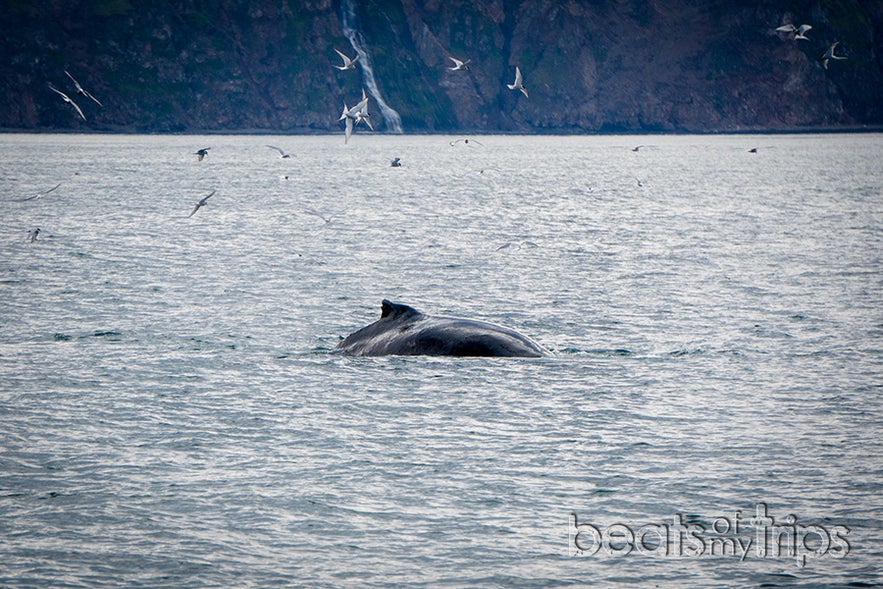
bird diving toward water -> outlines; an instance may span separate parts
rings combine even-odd
[[[279,152],[280,154],[280,158],[290,158],[291,154],[284,150],[278,147],[271,145],[267,145],[267,147],[275,150]]]
[[[515,79],[513,84],[507,84],[507,87],[512,90],[519,90],[528,98],[528,92],[523,84],[523,79],[522,75],[518,66],[516,66],[516,72]]]
[[[831,59],[838,60],[843,60],[848,59],[844,56],[838,56],[834,54],[835,49],[839,43],[839,41],[833,43],[821,57],[820,59],[825,70],[829,69],[828,68],[828,64]]]
[[[188,216],[188,218],[193,216],[200,208],[207,205],[208,198],[209,199],[217,192],[213,190],[212,192],[207,195],[197,202],[193,210]]]
[[[360,57],[358,54],[353,58],[351,59],[346,55],[340,51],[335,48],[334,51],[340,56],[343,61],[343,64],[339,66],[335,65],[334,67],[339,70],[342,71],[353,69],[355,69],[355,65],[358,61]]]
[[[48,84],[49,88],[61,96],[64,101],[69,104],[74,108],[84,121],[86,121],[86,117],[84,116],[83,112],[79,106],[71,99],[67,95],[56,88],[51,84]]]
[[[448,56],[455,66],[447,68],[451,71],[468,71],[471,60],[468,59],[464,61],[459,60],[453,57]]]
[[[198,156],[198,161],[201,161],[207,156],[208,152],[211,148],[212,147],[208,147],[206,148],[202,148],[193,153]]]
[[[812,26],[807,24],[800,25],[799,27],[789,23],[781,26],[775,29],[776,31],[790,34],[792,39],[797,40],[810,40],[804,34],[812,28]]]
[[[77,93],[89,98],[98,104],[98,105],[103,107],[103,104],[93,95],[84,89],[78,81],[65,69],[64,72],[73,82],[76,88]]]
[[[373,127],[370,121],[370,116],[367,110],[368,98],[363,89],[363,99],[352,108],[350,108],[344,103],[343,111],[339,119],[345,121],[345,142],[347,144],[355,125],[361,122],[365,122],[373,132]]]

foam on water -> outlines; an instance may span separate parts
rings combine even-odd
[[[853,582],[879,584],[883,512],[880,477],[883,191],[882,136],[668,137],[481,137],[482,146],[449,145],[450,137],[364,136],[346,146],[336,137],[0,136],[0,197],[11,200],[63,183],[40,200],[0,203],[0,585],[14,587],[404,586],[537,587],[572,585],[691,587],[733,585],[806,587]],[[706,528],[739,510],[748,519],[762,501],[778,521],[849,527],[849,554],[812,559],[802,568],[790,557],[614,555],[569,556],[568,518],[599,525],[669,524],[675,514]],[[406,303],[432,314],[466,316],[510,326],[558,352],[549,359],[349,358],[328,354],[341,337],[378,318],[382,297]],[[298,157],[282,161],[264,145],[284,145]],[[218,193],[190,219],[193,203],[213,189]],[[202,163],[191,152],[209,144],[213,149]],[[27,243],[27,230],[42,227],[38,241]],[[388,166],[394,155],[403,157],[403,169]]]

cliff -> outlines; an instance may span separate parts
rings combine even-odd
[[[696,3],[690,0],[602,0],[591,2],[548,0],[388,0],[280,0],[252,3],[217,0],[157,0],[142,4],[127,0],[57,0],[34,4],[27,0],[3,0],[0,21],[6,36],[0,43],[0,127],[10,129],[154,132],[261,131],[287,133],[337,132],[343,102],[353,106],[367,85],[365,64],[373,75],[371,114],[378,131],[388,130],[377,97],[400,115],[404,132],[512,132],[535,133],[634,132],[701,132],[848,128],[883,125],[883,4],[875,0],[723,1]],[[338,71],[334,47],[354,56],[353,39],[365,55],[358,70]],[[784,22],[812,24],[808,41],[794,40],[774,29]],[[530,98],[505,87],[514,80],[515,66],[520,66]],[[82,107],[86,121],[47,87],[51,82]],[[823,67],[819,57],[837,40],[837,54],[848,57]],[[102,102],[103,107],[78,94],[65,69]],[[472,60],[469,71],[450,71],[450,56]]]

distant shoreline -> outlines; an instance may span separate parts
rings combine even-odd
[[[755,135],[798,135],[821,134],[862,134],[883,133],[883,125],[865,125],[864,126],[824,127],[780,129],[747,129],[698,131],[692,130],[666,132],[652,131],[589,131],[545,130],[541,132],[507,131],[456,130],[432,132],[424,131],[412,133],[387,133],[379,131],[373,135],[392,136],[458,136],[462,135],[479,136],[560,136],[565,137],[588,136],[694,136]],[[287,131],[260,129],[202,130],[174,131],[142,131],[121,129],[35,129],[0,128],[0,134],[27,134],[38,135],[61,134],[107,135],[183,136],[228,135],[255,136],[332,136],[340,133],[334,131]]]

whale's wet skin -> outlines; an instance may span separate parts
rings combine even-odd
[[[362,356],[406,355],[514,357],[540,357],[549,355],[548,351],[522,334],[508,328],[477,320],[452,317],[434,317],[423,313],[409,306],[382,300],[381,319],[351,334],[338,345],[337,352]]]

